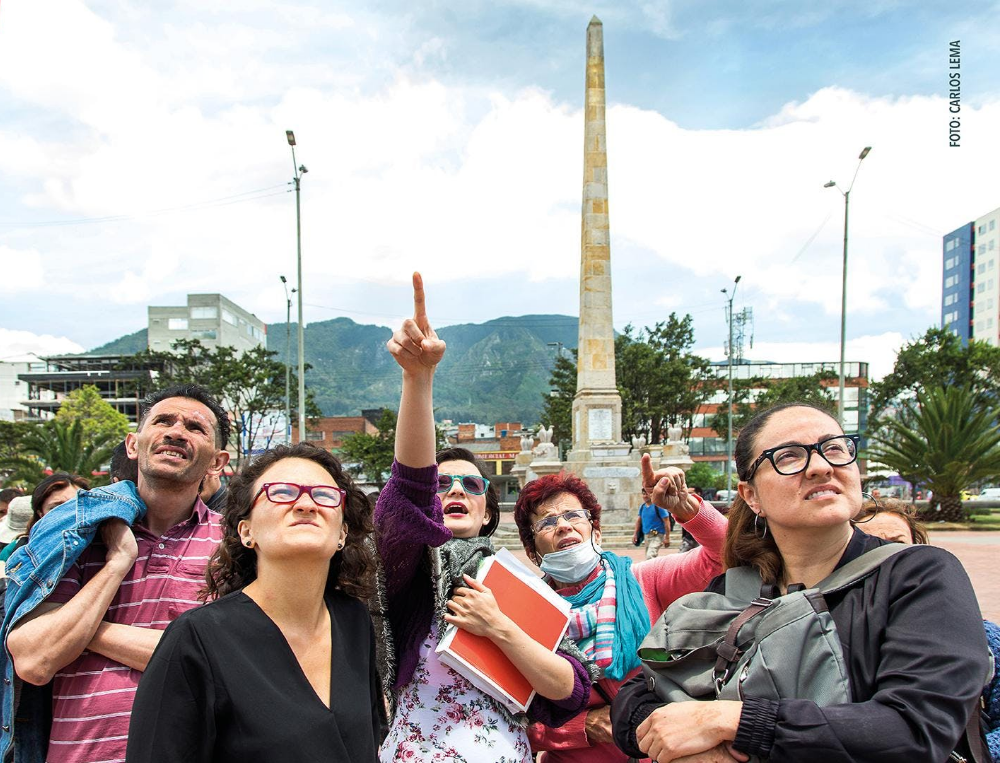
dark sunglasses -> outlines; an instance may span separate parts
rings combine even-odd
[[[476,495],[481,495],[485,493],[490,481],[480,475],[453,475],[439,474],[437,492],[440,493],[448,493],[452,488],[454,481],[459,480],[462,488],[467,494]]]
[[[308,493],[316,505],[328,508],[337,508],[342,505],[346,496],[346,491],[338,487],[327,485],[314,485],[310,486],[287,482],[278,482],[274,483],[265,483],[255,496],[251,505],[255,503],[262,493],[273,503],[280,504],[292,504],[304,493]]]

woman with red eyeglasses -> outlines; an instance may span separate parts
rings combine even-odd
[[[330,453],[306,443],[278,447],[252,460],[230,483],[222,544],[215,549],[206,571],[208,604],[184,614],[168,626],[140,682],[133,707],[126,760],[136,763],[314,760],[375,761],[385,709],[378,683],[374,629],[366,603],[374,589],[374,557],[367,539],[372,530],[370,503]]]
[[[536,643],[499,610],[490,591],[473,579],[481,560],[493,552],[490,536],[499,524],[499,503],[483,467],[468,450],[453,448],[436,454],[432,393],[434,372],[446,349],[427,320],[421,277],[414,273],[414,314],[388,342],[388,348],[402,369],[402,392],[391,476],[375,507],[378,553],[385,572],[379,611],[385,612],[394,647],[382,679],[391,692],[392,720],[379,760],[529,762],[532,756],[525,728],[527,719],[557,725],[576,715],[588,700],[590,680],[583,654],[566,640],[555,655]],[[538,692],[525,717],[514,715],[439,660],[435,648],[449,623],[493,640]]]

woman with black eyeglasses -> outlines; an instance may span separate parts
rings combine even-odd
[[[440,661],[435,650],[449,624],[491,639],[531,683],[537,694],[528,709],[528,718],[558,725],[576,714],[586,700],[590,681],[582,655],[567,642],[555,655],[534,641],[499,610],[490,591],[473,579],[481,561],[494,552],[490,538],[500,521],[497,496],[480,462],[467,449],[453,448],[435,454],[432,387],[435,370],[446,349],[427,321],[421,277],[414,273],[414,313],[393,336],[387,346],[402,370],[402,391],[391,476],[375,507],[376,538],[386,580],[378,610],[387,614],[394,647],[382,679],[390,689],[394,712],[388,735],[380,750],[381,761],[486,761],[526,763],[532,760],[523,716],[512,716],[504,707]]]
[[[206,544],[205,555],[213,555],[207,569],[207,605],[183,614],[168,626],[140,681],[132,711],[127,753],[129,763],[222,763],[226,761],[376,761],[383,707],[377,676],[375,637],[366,601],[373,593],[374,558],[366,539],[373,529],[369,502],[331,454],[307,443],[278,447],[252,460],[229,484],[229,497],[223,520],[224,538],[216,550]]]
[[[965,743],[963,734],[970,717],[978,731],[977,702],[988,667],[986,644],[975,595],[960,562],[945,550],[924,545],[891,557],[867,577],[825,597],[842,646],[853,702],[829,706],[793,697],[774,700],[748,696],[741,701],[689,701],[663,704],[640,677],[623,686],[612,712],[616,744],[629,755],[646,756],[663,763],[677,759],[711,761],[760,759],[840,763],[961,760],[950,755]],[[818,408],[795,404],[774,407],[757,414],[740,432],[735,448],[739,495],[730,510],[724,560],[727,567],[754,566],[765,584],[777,586],[781,594],[796,584],[812,587],[848,562],[886,543],[851,526],[862,507],[857,435],[843,433],[836,420]],[[724,577],[714,579],[708,591],[725,592]]]

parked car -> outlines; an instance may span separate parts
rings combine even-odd
[[[737,496],[739,492],[735,489],[729,490],[721,489],[716,492],[716,496],[714,500],[719,501],[732,502]]]
[[[996,487],[989,488],[984,488],[974,500],[981,500],[1000,501],[1000,488]]]

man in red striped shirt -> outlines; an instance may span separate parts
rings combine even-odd
[[[147,507],[146,517],[130,528],[121,519],[103,522],[98,537],[81,555],[46,600],[14,628],[7,641],[17,675],[35,685],[53,684],[53,720],[46,760],[50,763],[100,763],[124,760],[132,702],[138,681],[165,627],[183,612],[199,605],[197,594],[204,585],[205,565],[221,539],[220,515],[209,510],[199,497],[199,489],[207,473],[219,473],[227,463],[228,415],[206,391],[194,385],[155,393],[145,400],[137,430],[126,437],[128,457],[139,461],[138,495]]]

